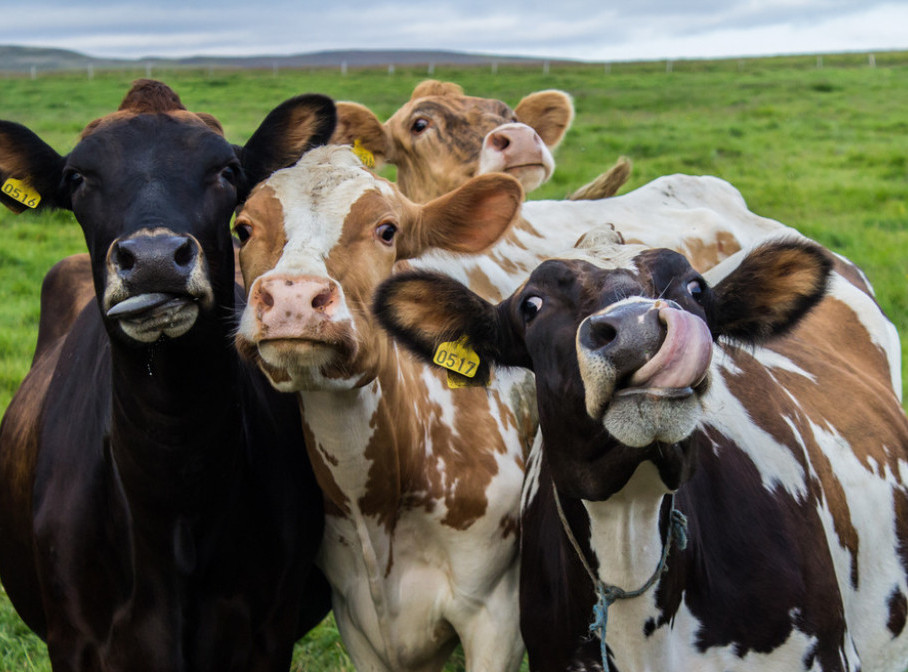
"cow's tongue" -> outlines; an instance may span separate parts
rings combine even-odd
[[[666,337],[661,347],[654,357],[632,375],[629,382],[629,388],[662,389],[677,389],[690,388],[702,381],[710,364],[712,351],[712,339],[708,328],[704,321],[695,315],[686,311],[665,307],[660,310],[659,315],[667,329]]]

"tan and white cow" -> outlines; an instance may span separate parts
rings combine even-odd
[[[418,202],[425,202],[454,189],[473,176],[493,172],[508,173],[519,179],[526,192],[532,191],[550,178],[555,166],[552,154],[574,119],[573,101],[567,93],[557,90],[535,92],[524,97],[513,110],[500,100],[465,95],[461,87],[455,83],[427,80],[415,88],[410,99],[383,124],[371,110],[359,103],[338,102],[338,124],[331,142],[358,146],[371,153],[378,166],[389,162],[397,167],[397,182],[403,194]],[[608,171],[578,191],[572,198],[602,198],[613,195],[629,177],[630,163],[622,158]]]
[[[447,389],[445,375],[401,352],[378,327],[369,310],[373,289],[392,273],[395,263],[434,245],[471,253],[489,246],[514,219],[523,196],[519,183],[508,175],[481,175],[444,197],[420,206],[401,196],[396,186],[368,171],[346,146],[310,150],[295,167],[274,174],[254,191],[236,220],[235,231],[244,242],[240,255],[249,300],[236,337],[239,350],[257,363],[278,389],[299,393],[306,447],[326,499],[326,531],[318,562],[332,586],[334,615],[344,642],[358,670],[438,671],[460,640],[470,670],[517,670],[524,652],[518,629],[517,582],[517,521],[525,458],[536,427],[531,380],[526,373],[500,376],[491,388]]]

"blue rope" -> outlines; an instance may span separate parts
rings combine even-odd
[[[593,608],[593,618],[589,628],[590,632],[599,637],[603,672],[609,672],[610,668],[607,657],[606,632],[608,617],[608,609],[616,600],[637,597],[652,587],[667,569],[667,559],[673,543],[682,551],[686,549],[689,541],[686,516],[674,507],[674,495],[671,495],[671,507],[669,527],[660,560],[655,571],[643,585],[634,591],[626,591],[619,587],[603,583],[592,570],[585,558],[565,518],[556,487],[553,483],[554,500],[565,532],[594,584],[597,595],[597,601]]]

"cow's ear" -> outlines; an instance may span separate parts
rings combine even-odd
[[[738,266],[713,288],[706,308],[709,324],[714,336],[726,336],[746,343],[759,343],[786,332],[795,326],[824,296],[833,264],[830,254],[821,247],[808,241],[788,240],[761,245],[746,255]]]
[[[572,123],[574,116],[574,108],[572,99],[567,93],[557,90],[547,90],[531,94],[522,99],[515,109],[518,120],[532,127],[549,148],[554,149],[561,141]]]
[[[484,384],[488,382],[492,364],[506,363],[505,344],[512,342],[502,332],[506,330],[497,308],[449,276],[422,271],[410,271],[391,277],[379,286],[373,298],[373,311],[380,323],[393,337],[426,362],[438,364],[439,350],[453,350],[462,347],[476,354],[479,363],[468,369],[472,372],[475,367],[475,376],[469,376],[471,382]]]
[[[70,208],[70,200],[62,188],[62,175],[65,159],[25,126],[12,122],[0,121],[0,202],[16,214],[29,209],[60,208]]]
[[[496,173],[475,177],[454,190],[421,206],[418,220],[403,233],[398,243],[398,258],[411,258],[430,248],[434,248],[463,253],[479,253],[497,241],[517,218],[524,198],[523,188],[515,178],[504,174]]]
[[[393,161],[392,152],[393,145],[385,128],[373,112],[366,107],[357,103],[347,102],[337,102],[337,123],[335,131],[330,140],[330,144],[351,145],[368,167],[378,169],[386,162]]]
[[[313,147],[326,144],[334,131],[336,120],[336,112],[333,100],[325,96],[317,94],[305,94],[288,100],[271,111],[239,153],[246,176],[246,188],[240,195],[240,201],[244,201],[250,189],[277,170],[294,165],[304,153]]]

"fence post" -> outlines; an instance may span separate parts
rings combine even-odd
[[[548,60],[547,60],[543,62],[543,74],[548,76],[550,68],[550,64]]]
[[[32,65],[30,69],[31,79],[34,80],[37,78],[37,69],[35,65]]]
[[[876,67],[875,56],[874,54],[869,54],[868,61],[869,67],[874,68]]]
[[[428,65],[427,72],[428,75],[434,75],[435,69],[435,64],[430,62]]]
[[[498,66],[497,62],[493,61],[491,65],[491,71],[492,75],[497,74]]]
[[[348,66],[346,61],[342,61],[341,66],[341,73],[342,77],[347,75]]]

